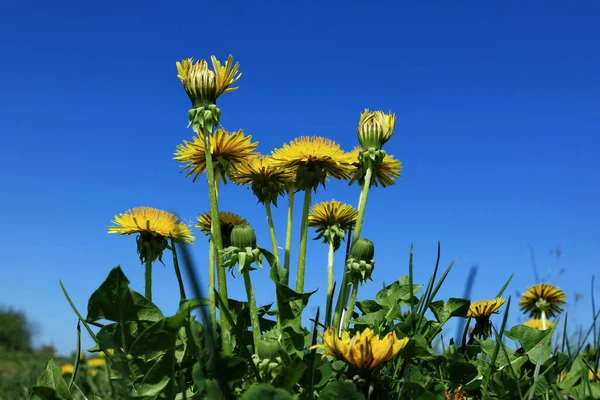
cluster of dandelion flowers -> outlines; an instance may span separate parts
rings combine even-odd
[[[499,309],[506,301],[502,298],[496,298],[492,300],[483,300],[471,303],[466,317],[474,318],[476,320],[476,324],[472,332],[472,335],[484,339],[491,337],[491,324],[489,320],[492,314],[497,314]]]
[[[229,247],[230,243],[230,237],[231,233],[236,226],[244,225],[248,225],[248,221],[244,218],[232,212],[221,212],[220,210],[219,215],[220,225],[224,247]],[[201,230],[207,236],[211,235],[211,231],[212,217],[209,211],[198,216],[195,226]]]
[[[224,93],[235,91],[239,87],[231,87],[241,76],[241,72],[239,72],[239,63],[233,63],[233,58],[230,54],[224,65],[215,57],[211,55],[211,59],[213,70],[210,69],[206,60],[199,60],[195,62],[193,58],[188,58],[176,63],[177,71],[177,76],[183,84],[184,88],[194,107],[198,107],[210,104],[215,104],[218,97]]]
[[[246,136],[242,130],[230,133],[219,127],[210,137],[210,144],[213,164],[215,171],[224,181],[237,166],[249,157],[254,156],[258,143],[252,141],[252,136]],[[174,159],[184,164],[182,168],[181,172],[188,171],[186,177],[193,176],[194,182],[206,169],[205,136],[199,131],[191,141],[184,141],[183,145],[178,145],[176,150]]]
[[[375,186],[381,185],[384,188],[395,184],[395,180],[401,177],[402,165],[400,161],[394,158],[394,156],[389,154],[385,154],[382,160],[373,169],[373,173],[371,178],[370,185]],[[360,146],[358,146],[349,153],[349,157],[352,161],[353,169],[350,181],[350,185],[357,181],[362,187],[366,174],[366,169],[362,154],[362,150]]]
[[[409,340],[408,338],[399,339],[394,332],[390,332],[382,338],[369,328],[357,333],[351,338],[349,331],[344,331],[341,338],[338,336],[335,328],[328,328],[322,336],[322,343],[312,346],[311,349],[324,349],[322,359],[330,355],[340,360],[342,360],[360,370],[371,370],[393,359],[401,349],[405,347]]]
[[[167,239],[171,238],[174,242],[181,243],[192,243],[195,239],[189,227],[184,223],[179,221],[175,215],[159,209],[148,207],[136,207],[116,216],[112,222],[116,225],[108,227],[108,233],[123,235],[139,234],[137,239],[138,251],[142,263],[149,262],[153,262],[157,259],[161,260],[163,251],[168,247]]]
[[[315,239],[323,238],[327,242],[331,241],[336,245],[336,250],[339,245],[340,239],[344,237],[345,231],[353,228],[356,223],[358,212],[353,206],[334,200],[330,201],[322,202],[314,205],[308,217],[308,226],[315,228],[318,235]]]
[[[329,139],[316,136],[312,137],[299,137],[277,149],[272,152],[272,159],[273,165],[296,172],[296,187],[300,190],[308,190],[315,189],[320,184],[324,185],[328,175],[337,179],[348,179],[353,168],[348,153],[344,152],[337,143]]]
[[[244,159],[241,163],[236,163],[235,168],[230,172],[230,177],[233,182],[239,185],[248,185],[252,190],[254,194],[260,202],[264,204],[268,203],[277,206],[277,198],[285,193],[286,190],[295,179],[295,171],[288,168],[283,168],[274,164],[273,160],[270,156],[258,155]]]
[[[562,307],[566,302],[566,294],[556,286],[550,284],[543,283],[530,286],[521,296],[519,305],[522,311],[529,314],[531,318],[550,318],[562,312],[563,308]]]
[[[523,324],[523,325],[539,330],[544,330],[552,328],[553,324],[551,321],[545,321],[545,328],[544,327],[544,322],[540,319],[531,319],[527,321]]]

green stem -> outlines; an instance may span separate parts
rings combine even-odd
[[[273,255],[274,255],[278,265],[279,265],[279,255],[277,243],[277,239],[274,226],[271,208],[269,201],[265,202],[265,206],[267,217],[271,242],[273,250]]]
[[[218,283],[219,293],[223,301],[223,306],[228,308],[228,294],[225,268],[222,268],[223,262],[223,245],[218,206],[217,188],[218,182],[216,178],[212,158],[210,140],[210,131],[209,134],[204,134],[205,144],[205,156],[207,179],[211,213],[211,237],[215,246]],[[226,318],[221,318],[221,331],[223,352],[227,355],[232,354],[231,343],[231,331],[229,322]]]
[[[254,344],[255,354],[258,354],[258,347],[260,339],[261,334],[259,321],[255,298],[250,276],[250,272],[247,266],[244,273],[243,272],[245,286],[248,299],[249,310],[252,329],[252,333],[253,339]]]
[[[547,320],[545,311],[542,310],[541,315],[542,326],[542,330],[546,330],[547,328]]]
[[[151,260],[147,258],[146,260],[145,267],[145,296],[148,301],[152,302],[152,262]]]
[[[293,220],[294,198],[295,193],[293,189],[290,189],[288,193],[288,213],[287,218],[286,239],[284,259],[284,275],[282,281],[284,285],[289,285],[289,271],[290,267],[291,247],[293,228]]]
[[[181,301],[186,300],[186,295],[182,277],[181,272],[179,266],[177,254],[175,245],[175,241],[171,238],[171,249],[173,257],[173,263],[179,287]]]
[[[215,284],[215,248],[212,239],[209,239],[209,269],[208,273],[209,287],[209,312],[211,327],[213,331],[214,337],[216,337],[217,323],[216,307]]]
[[[357,298],[359,284],[358,281],[354,281],[352,287],[352,292],[350,298],[350,300],[345,318],[344,329],[348,329],[349,325],[356,302]]]
[[[328,275],[327,298],[327,306],[325,322],[326,325],[329,326],[331,319],[331,307],[333,299],[332,300],[333,294],[334,272],[334,253],[335,251],[333,241],[330,241],[328,244],[329,249],[328,250]]]
[[[304,199],[301,226],[301,237],[299,253],[298,267],[296,281],[296,293],[303,293],[304,289],[305,267],[306,263],[306,259],[308,236],[308,217],[310,209],[312,194],[311,188],[304,191]]]

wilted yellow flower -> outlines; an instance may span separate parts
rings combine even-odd
[[[231,180],[238,185],[249,185],[252,189],[254,194],[261,203],[272,203],[277,206],[277,198],[285,193],[286,189],[295,179],[295,175],[294,171],[274,165],[272,158],[268,156],[261,155],[248,158],[241,162],[236,164],[234,169],[230,173]]]
[[[536,329],[541,330],[543,330],[543,323],[541,319],[533,319],[526,321],[523,325]],[[548,329],[552,328],[553,324],[550,320],[546,320],[546,329]]]
[[[224,247],[228,247],[230,243],[230,236],[233,228],[239,225],[248,225],[248,221],[242,217],[232,212],[219,212],[220,225],[221,229],[223,243]],[[212,218],[210,212],[203,213],[197,217],[197,222],[195,226],[201,230],[205,235],[209,236],[211,233],[211,228]]]
[[[199,60],[194,63],[194,58],[188,58],[176,63],[178,75],[177,76],[181,81],[194,107],[198,107],[210,104],[215,104],[218,97],[225,92],[230,92],[235,90],[239,87],[229,87],[241,77],[239,70],[239,63],[233,63],[233,57],[230,55],[223,66],[213,55],[211,58],[213,70],[210,69],[206,60]]]
[[[476,324],[471,335],[486,339],[491,336],[491,324],[489,320],[491,315],[498,313],[498,309],[504,304],[505,300],[502,298],[496,298],[492,300],[483,300],[471,303],[467,313],[467,317],[475,318]]]
[[[106,360],[103,358],[92,358],[86,362],[86,365],[91,368],[97,368],[102,367],[106,364]]]
[[[374,166],[370,185],[386,187],[395,184],[395,180],[401,176],[400,172],[403,168],[400,161],[395,159],[391,154],[386,154],[380,163],[378,163]],[[351,176],[350,184],[357,182],[362,186],[364,182],[366,171],[361,154],[362,150],[360,145],[349,153],[349,157],[352,161],[354,169]]]
[[[222,128],[218,128],[210,137],[210,143],[213,165],[216,173],[225,181],[226,178],[234,168],[249,157],[254,155],[258,144],[257,142],[251,143],[252,136],[245,136],[243,130],[229,133]],[[174,159],[184,164],[182,168],[181,172],[188,170],[186,177],[193,176],[193,182],[205,171],[206,167],[205,144],[205,139],[203,134],[200,132],[193,137],[192,142],[184,140],[184,145],[178,145],[176,150]]]
[[[282,148],[277,149],[272,152],[272,159],[273,165],[289,170],[291,172],[296,172],[296,185],[299,190],[306,190],[315,189],[320,184],[324,185],[328,175],[337,179],[348,179],[353,168],[350,161],[348,154],[341,150],[339,145],[331,140],[321,137],[314,136],[312,137],[298,137],[288,144],[284,144]]]
[[[60,367],[61,369],[61,373],[64,375],[69,374],[73,374],[74,372],[74,366],[71,364],[65,364]]]
[[[408,338],[398,339],[394,332],[390,332],[382,338],[374,333],[370,328],[366,328],[363,332],[357,332],[352,338],[347,330],[343,333],[341,338],[338,337],[335,328],[328,328],[322,336],[322,343],[311,347],[311,349],[316,349],[320,348],[324,350],[323,357],[331,355],[359,369],[366,370],[372,369],[391,360],[401,349],[405,347],[409,340]]]
[[[468,394],[468,393],[462,390],[462,385],[460,385],[454,393],[445,392],[445,400],[465,400],[469,399]]]
[[[387,114],[382,111],[376,111],[372,112],[367,109],[366,108],[360,117],[358,129],[358,138],[363,150],[373,149],[378,150],[392,137],[396,119],[396,114],[391,112]]]
[[[563,311],[562,305],[566,304],[566,296],[564,292],[557,287],[550,284],[542,283],[531,286],[522,294],[519,305],[522,311],[529,314],[532,318],[540,318],[543,311],[548,319]]]

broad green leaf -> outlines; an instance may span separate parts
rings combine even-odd
[[[474,364],[466,362],[461,362],[452,362],[448,365],[447,369],[448,379],[456,387],[463,385],[469,382],[475,378],[478,374],[478,369]]]
[[[342,381],[334,381],[327,385],[321,393],[319,397],[320,400],[365,400],[364,395],[358,391],[356,387],[352,382]]]
[[[167,350],[174,349],[176,336],[179,327],[170,327],[168,319],[162,319],[149,327],[142,332],[133,343],[129,349],[129,353],[134,356],[141,356],[147,361],[156,357],[158,354],[166,352]]]
[[[517,325],[505,333],[505,336],[519,342],[523,348],[523,350],[534,364],[537,364],[539,357],[543,356],[544,360],[551,355],[551,340],[554,329],[540,330],[522,325]]]
[[[433,313],[439,323],[443,324],[452,317],[466,317],[470,304],[470,300],[459,298],[451,298],[446,302],[441,300],[430,303],[429,307]]]
[[[292,395],[288,392],[282,389],[279,389],[267,384],[257,384],[250,387],[244,394],[241,398],[243,400],[293,400]]]
[[[132,297],[135,309],[137,315],[137,319],[141,321],[150,321],[155,322],[165,317],[164,316],[158,307],[151,302],[139,293],[129,289],[130,293]]]
[[[43,373],[37,381],[37,385],[33,388],[31,398],[33,400],[72,400],[73,398],[70,393],[66,381],[62,378],[61,369],[55,364],[53,360],[49,360],[46,365],[45,371]]]
[[[138,319],[135,306],[132,295],[128,287],[130,282],[123,273],[120,267],[115,267],[109,274],[107,278],[91,296],[88,302],[88,314],[86,320],[89,321],[108,320],[118,322],[134,321]]]
[[[329,380],[333,374],[332,366],[330,362],[325,362],[319,366],[316,370],[315,377],[316,382],[314,386],[316,389],[323,387]]]
[[[353,320],[354,325],[366,325],[371,327],[380,325],[385,318],[387,311],[382,309],[378,311],[369,313],[361,316]]]
[[[372,300],[366,300],[358,302],[357,301],[356,305],[360,311],[364,314],[367,314],[381,310],[382,308],[376,301]]]
[[[298,320],[301,316],[301,312],[306,306],[309,299],[316,291],[305,293],[298,293],[282,283],[276,283],[276,289],[277,295],[281,302],[279,310],[278,309],[282,328],[288,325],[297,325]]]
[[[136,393],[134,397],[138,398],[145,397],[156,396],[162,393],[168,385],[171,378],[174,360],[174,352],[171,350],[155,361],[148,370],[140,384],[136,386]]]

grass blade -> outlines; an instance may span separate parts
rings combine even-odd
[[[502,339],[508,316],[511,302],[511,297],[509,297],[507,303],[506,309],[501,326],[500,332],[497,337],[496,344],[490,363],[490,367],[486,373],[483,386],[482,393],[482,400],[486,399],[488,390],[489,382],[492,374],[495,367],[495,363],[501,346],[503,346]],[[510,365],[511,369],[513,367]]]
[[[503,286],[500,290],[496,297],[501,297],[508,286],[512,280],[514,273],[510,275],[510,276]]]

